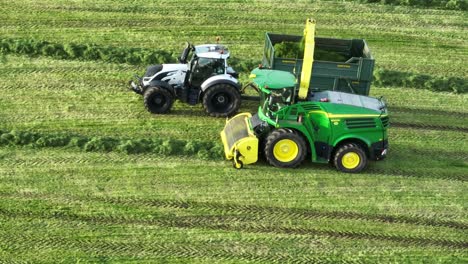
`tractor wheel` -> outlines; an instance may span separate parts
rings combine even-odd
[[[277,129],[272,132],[266,139],[265,147],[264,152],[266,159],[270,164],[276,167],[291,168],[296,167],[304,161],[307,151],[306,143],[302,136],[295,132],[291,130],[283,129]]]
[[[240,106],[241,100],[240,94],[238,90],[234,87],[228,84],[216,84],[206,90],[203,97],[203,105],[206,111],[210,116],[219,117],[223,117],[230,116],[237,112]]]
[[[349,143],[342,146],[336,151],[334,158],[334,164],[337,169],[343,172],[350,173],[357,173],[363,170],[367,165],[368,160],[365,151],[358,145],[353,143]]]
[[[172,94],[167,90],[163,88],[157,87],[149,87],[144,93],[144,104],[147,110],[152,113],[157,114],[161,114],[165,113],[169,111],[172,105],[174,100]]]

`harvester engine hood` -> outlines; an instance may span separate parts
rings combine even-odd
[[[324,102],[328,102],[338,104],[352,105],[354,106],[361,107],[369,109],[374,110],[383,114],[387,114],[387,108],[386,103],[383,97],[379,98],[341,92],[331,91],[324,91],[322,92],[317,92],[312,95],[309,99],[311,101]]]

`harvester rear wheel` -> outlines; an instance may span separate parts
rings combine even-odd
[[[363,170],[367,165],[367,157],[365,151],[358,145],[353,143],[349,143],[341,146],[336,152],[334,159],[334,164],[337,169],[343,172],[350,173],[357,173]]]
[[[228,84],[220,83],[222,84],[217,84],[207,89],[203,97],[203,105],[206,111],[210,116],[219,117],[223,117],[230,116],[237,112],[240,106],[241,100],[240,94],[238,90],[234,87]]]
[[[172,105],[174,100],[172,94],[166,89],[158,87],[149,87],[144,93],[144,104],[147,110],[152,113],[157,114],[161,114],[165,113],[169,111]]]
[[[302,136],[295,132],[291,130],[283,129],[277,129],[268,136],[266,140],[265,149],[264,153],[267,160],[270,164],[276,167],[291,168],[296,167],[304,161],[307,151],[306,143]]]

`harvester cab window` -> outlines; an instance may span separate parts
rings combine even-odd
[[[275,112],[279,110],[283,107],[292,103],[292,99],[293,95],[292,90],[295,88],[285,88],[277,90],[272,90],[268,100],[269,108],[270,110]]]

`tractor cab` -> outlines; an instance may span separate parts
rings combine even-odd
[[[184,82],[184,86],[195,88],[200,88],[204,81],[211,77],[224,74],[228,74],[237,79],[238,75],[231,67],[228,66],[227,61],[230,55],[228,48],[219,44],[209,44],[193,46],[193,45],[187,42],[185,47],[180,57],[178,58],[180,63],[187,63],[187,71]],[[192,55],[190,61],[187,60],[191,53]]]
[[[188,66],[188,70],[186,78],[187,83],[185,84],[191,87],[198,88],[202,85],[204,81],[211,77],[224,74],[228,74],[228,69],[227,60],[229,56],[229,52],[227,48],[221,45],[217,44],[209,44],[207,45],[200,45],[194,47],[194,52]],[[230,72],[234,72],[231,67]]]

